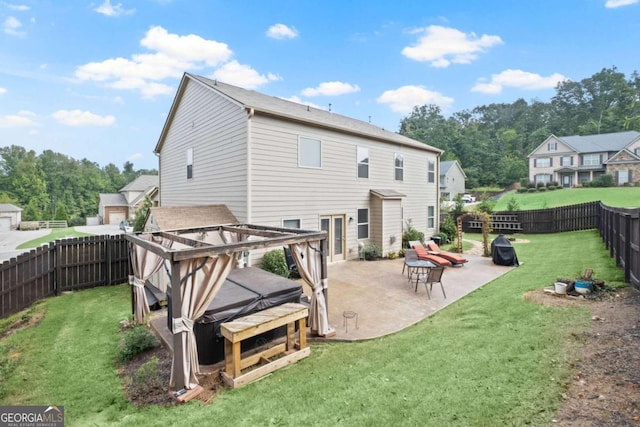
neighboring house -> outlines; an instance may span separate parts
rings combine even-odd
[[[147,196],[152,200],[154,206],[157,206],[157,198],[159,177],[156,175],[142,175],[121,189],[119,193],[105,194],[99,194],[99,214],[103,224],[118,224],[122,221],[131,219],[135,216],[135,212],[143,206]]]
[[[559,137],[552,135],[536,148],[529,156],[529,180],[536,183],[557,182],[564,187],[573,187],[585,182],[591,181],[604,174],[611,174],[617,185],[633,184],[640,181],[640,132],[632,131],[596,135]]]
[[[457,160],[445,161],[440,162],[440,192],[441,194],[440,199],[444,201],[452,201],[455,197],[457,195],[465,192],[465,185],[466,175]]]
[[[21,220],[21,213],[23,209],[16,206],[12,204],[0,204],[0,232],[5,231],[9,231],[13,229],[17,229],[19,227]]]
[[[159,157],[160,183],[160,207],[225,204],[240,222],[271,226],[327,231],[329,238],[329,262],[359,257],[359,248],[369,243],[376,244],[384,254],[400,251],[404,226],[409,219],[413,226],[429,235],[438,231],[438,162],[441,150],[364,122],[319,109],[186,73],[183,77],[155,150]]]

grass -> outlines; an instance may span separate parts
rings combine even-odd
[[[609,188],[584,188],[564,189],[551,191],[531,193],[519,193],[512,191],[504,194],[498,201],[493,211],[506,211],[510,199],[514,197],[518,205],[520,210],[528,210],[550,208],[560,206],[576,204],[594,201],[601,201],[605,204],[612,207],[638,207],[640,202],[640,187],[613,187]]]
[[[51,229],[51,232],[41,237],[21,244],[15,249],[29,249],[36,248],[42,245],[59,239],[66,238],[81,237],[90,236],[93,234],[78,232],[74,227],[68,227],[66,228],[55,228]]]
[[[531,243],[514,243],[522,265],[417,324],[393,335],[355,343],[315,343],[310,357],[238,390],[226,390],[207,406],[195,401],[169,408],[157,407],[137,408],[125,401],[113,362],[118,338],[118,322],[129,315],[129,286],[104,287],[70,294],[45,300],[46,316],[38,326],[17,333],[0,342],[15,354],[12,373],[5,380],[7,393],[0,400],[0,405],[33,404],[65,405],[67,425],[131,425],[207,425],[213,422],[222,425],[318,425],[322,426],[419,425],[471,426],[510,425],[548,426],[561,401],[579,355],[580,338],[590,325],[591,316],[584,307],[544,307],[523,300],[524,292],[551,284],[558,278],[574,275],[591,267],[596,277],[614,286],[623,286],[623,273],[609,256],[595,230],[561,234],[527,236]]]

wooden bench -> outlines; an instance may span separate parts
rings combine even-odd
[[[306,343],[306,319],[309,315],[307,306],[297,303],[287,303],[282,305],[271,308],[221,324],[221,332],[225,340],[225,369],[222,373],[223,381],[233,388],[237,388],[262,377],[267,374],[310,355],[310,349]],[[268,331],[287,325],[286,341],[254,354],[242,358],[241,347],[242,341]],[[298,342],[296,343],[296,336],[295,325],[298,321]],[[273,360],[268,359],[282,354],[284,355]],[[242,370],[254,367],[243,374]]]

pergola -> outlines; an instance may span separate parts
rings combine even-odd
[[[130,242],[132,266],[134,275],[129,278],[132,288],[132,305],[136,322],[143,323],[149,310],[144,287],[145,281],[164,265],[170,278],[170,286],[166,289],[171,298],[173,344],[173,355],[170,385],[171,390],[192,389],[198,385],[199,366],[193,324],[205,311],[224,282],[228,274],[245,251],[280,246],[289,246],[301,276],[313,291],[309,313],[309,324],[312,332],[324,337],[329,331],[327,298],[328,294],[327,263],[326,257],[327,243],[327,233],[323,231],[312,231],[245,224],[228,224],[126,235],[126,239]],[[186,237],[185,235],[205,236],[210,233],[217,233],[222,243],[213,244],[198,238]]]

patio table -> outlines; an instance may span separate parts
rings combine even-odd
[[[421,279],[426,279],[428,277],[429,269],[436,267],[436,264],[432,262],[427,260],[417,259],[405,259],[404,263],[408,269],[409,279],[410,283],[413,283],[413,279],[415,275],[415,291],[417,292],[418,283],[419,283]]]

